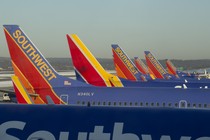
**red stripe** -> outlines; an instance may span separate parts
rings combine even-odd
[[[19,90],[13,82],[13,85],[15,92],[18,103],[25,104],[27,104],[26,100],[24,98],[20,92]]]

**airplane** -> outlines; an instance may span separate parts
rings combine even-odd
[[[10,104],[0,104],[0,114],[4,114],[0,118],[0,139],[3,140],[210,140],[210,135],[209,131],[210,129],[210,111],[206,109],[181,109],[161,108],[117,107],[76,106],[56,105],[32,105]]]
[[[100,64],[94,56],[76,34],[72,34],[67,36],[70,52],[76,75],[77,80],[90,84],[97,86],[101,86],[114,87],[112,86],[119,87],[135,86],[140,87],[151,86],[150,84],[146,83],[134,83],[134,82],[118,76],[108,73]],[[143,75],[139,72],[138,74],[136,68],[136,76],[139,80],[146,81],[147,81]],[[172,85],[169,87],[174,87],[178,84],[177,83]],[[157,87],[157,84],[153,85]],[[170,85],[169,83],[167,86]]]
[[[149,86],[156,87],[166,87],[164,86],[171,87],[184,87],[182,82],[181,84],[178,83],[172,83],[172,85],[171,86],[168,82],[167,84],[163,83],[157,85],[155,82],[154,86],[152,82],[151,84],[146,83],[142,83],[139,85],[138,83],[134,83],[129,81],[127,81],[124,79],[120,79],[116,76],[106,72],[98,62],[93,56],[90,52],[89,58],[91,56],[93,57],[88,59],[91,60],[90,64],[88,65],[91,65],[90,67],[86,68],[86,76],[84,76],[84,67],[89,64],[83,64],[81,68],[80,66],[80,70],[82,67],[82,72],[77,70],[76,71],[77,79],[81,80],[94,85],[99,86],[113,86],[117,87],[128,86],[138,86],[145,87]],[[20,75],[17,77],[19,77],[26,88],[29,92],[29,93],[33,93],[34,92],[33,89],[25,77],[19,72],[18,68],[15,68],[14,71],[15,75]],[[83,45],[84,46],[83,48],[85,49],[85,45],[83,44],[79,38],[77,38],[77,44],[79,43]],[[80,65],[85,62],[85,60],[81,61],[80,60],[82,58],[79,58],[79,66]],[[89,51],[86,47],[85,53],[88,54],[88,50]],[[93,73],[94,69],[97,69],[97,70],[94,70],[97,72],[96,74]],[[99,77],[97,78],[95,78],[98,72]],[[94,76],[88,74],[90,71]],[[144,79],[144,76],[141,75],[141,78]],[[93,70],[91,72],[91,67],[92,65]],[[199,85],[199,88],[203,86],[204,87],[203,85]],[[106,82],[102,81],[105,79]],[[94,58],[95,60],[95,62],[93,62]],[[74,54],[78,53],[76,52],[77,53],[72,53]],[[101,69],[99,70],[98,70],[99,68]],[[103,77],[100,77],[101,75]],[[80,48],[82,48],[81,46]],[[94,67],[93,65],[94,63]],[[13,67],[15,67],[14,65]],[[191,87],[190,85],[189,87]],[[81,73],[83,74],[80,74]],[[79,75],[81,76],[78,76]],[[86,77],[87,76],[89,77]],[[79,77],[81,78],[78,78]],[[93,79],[90,79],[91,78]],[[205,86],[206,88],[206,85]]]
[[[46,103],[48,102],[48,96],[56,104],[82,105],[109,106],[129,106],[162,107],[187,108],[209,108],[210,100],[210,95],[209,97],[210,89],[184,89],[162,88],[156,88],[122,87],[98,87],[76,80],[59,75],[48,62],[35,46],[25,34],[22,30],[18,25],[4,25],[4,30],[11,58],[12,64],[14,69],[18,70],[20,75],[22,74],[22,77],[25,77],[33,89],[34,93],[39,95],[42,100]],[[19,78],[19,74],[15,76]]]
[[[121,71],[117,71],[119,78],[115,75],[108,73],[100,64],[94,56],[76,34],[72,34],[67,36],[70,52],[76,75],[77,80],[91,84],[97,86],[102,86],[113,87],[111,86],[120,87],[126,87],[130,86],[131,87],[135,86],[140,87],[176,87],[174,86],[185,84],[183,83],[169,83],[167,84],[163,83],[157,84],[157,81],[153,82],[153,81],[149,83],[147,82],[142,82],[149,80],[144,78],[146,77],[141,73],[140,73],[132,62],[123,51],[118,47],[120,46],[113,45],[113,50],[114,56],[114,60],[118,60],[117,61],[115,64],[116,68],[122,69],[121,67],[124,65],[124,67],[123,68],[127,68],[125,71],[124,69]],[[122,54],[123,57],[128,59],[123,59],[126,61],[126,65],[121,58],[117,58],[117,53]],[[133,78],[128,80],[127,80],[125,76],[130,77]],[[138,83],[133,81],[137,80],[142,81]],[[122,77],[119,76],[119,73],[122,73]],[[136,73],[137,74],[132,74],[132,71]],[[127,64],[128,65],[129,64],[130,65],[126,67]],[[120,64],[118,63],[117,62],[121,62]]]

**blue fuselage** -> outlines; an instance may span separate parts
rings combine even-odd
[[[210,108],[210,89],[184,89],[162,88],[134,88],[130,87],[124,88],[115,88],[99,87],[95,87],[89,86],[91,87],[78,87],[54,88],[55,93],[64,101],[69,104],[76,105],[74,104],[85,105],[93,105],[116,106],[127,106],[156,107],[167,107],[200,108]]]
[[[179,79],[168,79],[170,80],[163,79],[159,79],[144,81],[134,81],[128,80],[121,78],[121,81],[125,88],[126,87],[173,87],[171,88],[179,87],[184,88],[184,84],[187,88],[209,88],[210,86],[210,80],[208,79],[202,79],[200,80],[191,78]]]
[[[128,107],[90,107],[55,105],[5,105],[1,104],[0,107],[0,139],[3,140],[210,140],[210,111],[203,109],[182,109],[160,108],[150,108]]]

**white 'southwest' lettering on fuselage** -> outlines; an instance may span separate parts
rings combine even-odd
[[[47,64],[42,58],[38,52],[29,41],[23,34],[22,36],[22,32],[19,30],[17,30],[12,34],[16,41],[25,53],[32,61],[38,68],[44,77],[49,81],[53,79],[54,78],[56,78],[56,76],[52,69],[50,69],[50,68]]]
[[[150,59],[152,63],[158,70],[162,75],[166,74],[166,73],[161,66],[151,54],[150,52],[148,55],[147,53],[147,57]]]
[[[138,73],[138,72],[128,58],[118,46],[115,50],[115,51],[120,57],[127,66],[129,69],[134,75]]]
[[[3,140],[22,140],[22,138],[15,136],[11,135],[16,131],[20,134],[24,135],[24,137],[27,137],[27,140],[33,140],[37,139],[44,140],[56,140],[56,137],[60,139],[57,140],[71,140],[70,136],[71,136],[69,131],[63,131],[59,132],[59,130],[51,132],[47,130],[42,130],[44,129],[39,130],[35,129],[37,131],[31,132],[24,128],[27,124],[26,122],[18,121],[9,121],[2,123],[0,126],[0,139]],[[110,132],[104,132],[104,126],[94,126],[94,128],[93,132],[76,132],[78,137],[77,140],[128,140],[153,140],[152,135],[150,134],[140,134],[138,135],[134,133],[127,133],[123,132],[124,128],[124,123],[119,122],[115,122],[112,126],[113,128],[113,132],[109,133]],[[161,135],[159,139],[162,140],[173,140],[173,137],[172,137],[168,135]],[[192,136],[180,136],[180,140],[191,140]],[[210,137],[203,137],[201,136],[193,140],[209,140],[210,138]],[[33,130],[33,126],[29,126],[31,127],[25,127],[32,130]],[[13,133],[8,133],[7,134],[8,130],[13,130]],[[70,125],[72,124],[68,124],[66,125]]]

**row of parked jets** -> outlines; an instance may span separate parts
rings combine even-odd
[[[18,25],[4,25],[4,30],[14,72],[12,79],[17,100],[19,104],[38,104],[40,105],[29,105],[25,106],[21,105],[10,105],[0,106],[0,112],[6,114],[0,120],[0,139],[9,140],[29,139],[32,140],[56,139],[61,140],[75,139],[82,140],[92,139],[93,140],[101,139],[108,140],[136,140],[143,139],[148,140],[157,139],[166,140],[175,139],[188,140],[192,139],[203,140],[210,140],[209,130],[210,126],[209,120],[210,114],[209,110],[210,106],[210,79],[200,79],[194,74],[177,71],[170,61],[167,61],[168,70],[167,72],[149,51],[145,51],[147,67],[137,58],[134,59],[135,65],[119,45],[112,45],[113,58],[116,71],[116,75],[107,72],[100,64],[76,34],[69,34],[66,35],[76,75],[76,80],[58,74],[28,37]],[[58,106],[50,106],[47,108],[40,104],[65,104]],[[191,125],[195,125],[199,129],[194,129]],[[15,108],[18,112],[10,108]]]
[[[47,104],[50,98],[55,104],[90,105],[129,106],[162,107],[164,106],[168,107],[203,108],[210,108],[210,97],[208,96],[210,84],[210,79],[198,79],[196,75],[179,71],[178,72],[169,60],[167,64],[169,72],[167,72],[154,56],[149,51],[145,51],[145,55],[148,68],[137,58],[135,58],[135,65],[119,45],[112,45],[112,49],[115,67],[117,75],[109,73],[103,68],[94,56],[76,34],[71,34],[73,35],[68,34],[67,39],[76,75],[76,80],[59,75],[55,70],[48,62],[18,25],[4,25],[4,29],[14,71],[12,78],[14,85],[15,92],[17,97],[18,103],[39,104]]]

